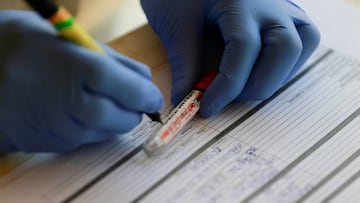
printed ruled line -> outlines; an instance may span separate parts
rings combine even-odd
[[[354,182],[358,179],[360,178],[360,171],[359,171],[356,173],[346,181],[338,188],[326,198],[321,202],[323,203],[329,202],[333,199],[347,188]]]
[[[310,169],[304,169],[308,174],[312,174],[313,177],[318,177],[320,171],[321,175],[326,168],[332,168],[333,163],[341,163],[344,161],[344,157],[348,157],[355,152],[347,153],[347,151],[353,149],[357,150],[360,145],[360,138],[356,143],[355,140],[357,138],[349,137],[346,135],[356,136],[356,133],[360,131],[360,121],[352,123],[350,128],[346,127],[346,130],[343,130],[339,133],[338,133],[334,139],[330,140],[324,149],[318,151],[304,162],[300,165],[306,165],[312,168],[320,169],[315,173]],[[305,173],[301,173],[293,179],[300,180],[306,180]]]
[[[125,163],[139,152],[142,150],[142,145],[140,145],[124,157],[116,162],[97,176],[89,182],[80,188],[71,195],[61,202],[62,203],[67,203],[71,202],[77,198],[99,182],[110,174],[115,170]]]
[[[267,189],[276,182],[293,169],[300,163],[303,161],[332,138],[352,121],[357,117],[360,115],[360,108],[359,108],[354,112],[342,122],[331,131],[312,146],[286,167],[282,170],[269,181],[260,187],[258,190],[251,194],[246,198],[245,198],[243,202],[249,202]]]
[[[297,202],[302,202],[305,200],[320,188],[324,185],[335,176],[339,173],[345,168],[349,165],[356,159],[360,156],[360,149],[359,149],[354,153],[347,159],[343,162],[330,173],[324,178],[310,191],[300,198]],[[343,184],[342,186],[336,190],[342,190],[341,188],[345,186]],[[359,172],[354,175],[356,175],[357,174],[356,178],[357,177],[360,175]],[[332,198],[333,195],[330,195],[330,198]],[[349,179],[352,180],[354,179]],[[348,185],[350,185],[349,183]]]
[[[312,127],[305,131],[303,136],[304,138],[308,137],[306,135],[310,136],[313,139],[308,140],[309,141],[307,142],[312,141],[317,138],[317,133],[318,135],[322,126],[318,126],[317,128],[313,128],[313,125]],[[296,146],[299,147],[301,147],[300,143],[303,143],[307,139],[300,140],[300,137],[292,141],[294,142],[289,143],[288,147],[291,149],[292,149],[292,155],[291,152],[288,152],[288,156],[286,157],[292,157],[296,152]],[[344,109],[337,109],[338,107],[342,107],[340,106],[345,104],[343,103],[342,103],[334,109],[334,111],[337,110],[336,112],[336,114],[339,118],[340,113]],[[325,120],[322,118],[315,123],[327,123],[331,121],[329,120],[333,118],[329,118]],[[354,107],[358,106],[358,103],[356,102],[352,102],[355,103],[351,106]],[[285,149],[282,151],[277,152],[281,155],[283,152],[285,152]],[[352,103],[346,103],[346,105],[350,105]],[[356,91],[354,91],[354,94],[356,94]],[[290,145],[293,144],[295,144],[295,146]],[[332,125],[333,123],[333,122],[337,122],[333,120]],[[296,141],[297,141],[298,144],[295,143]],[[322,130],[321,132],[323,132]],[[360,97],[360,94],[359,95]]]

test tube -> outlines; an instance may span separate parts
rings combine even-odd
[[[161,149],[165,147],[190,121],[196,114],[200,108],[200,101],[202,97],[204,92],[215,77],[217,73],[215,72],[209,72],[196,84],[194,89],[172,110],[165,120],[164,124],[160,128],[160,129],[150,136],[148,140],[143,144],[143,148],[145,152],[148,156],[152,156]]]

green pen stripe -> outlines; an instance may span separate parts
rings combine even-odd
[[[66,20],[61,22],[54,23],[55,28],[58,30],[59,30],[69,27],[73,26],[74,22],[74,19],[72,18],[70,18]]]

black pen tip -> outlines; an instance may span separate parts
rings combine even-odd
[[[163,124],[161,117],[161,114],[158,112],[154,113],[147,113],[147,116],[153,121],[159,122],[159,123]]]

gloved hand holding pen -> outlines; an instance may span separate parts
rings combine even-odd
[[[0,152],[23,151],[31,152],[36,151],[47,151],[58,152],[71,150],[85,144],[110,139],[119,134],[128,132],[136,126],[141,120],[143,113],[150,113],[158,111],[162,106],[162,95],[158,88],[152,83],[150,70],[144,65],[116,53],[104,45],[107,55],[102,55],[81,47],[71,42],[58,38],[56,32],[52,26],[33,12],[15,11],[0,11],[0,67]]]
[[[289,0],[201,0],[197,1],[187,0],[141,0],[142,5],[150,24],[162,40],[169,58],[172,71],[172,101],[176,104],[191,90],[193,86],[209,67],[215,65],[219,73],[203,96],[200,112],[206,118],[219,112],[228,104],[233,101],[250,100],[261,100],[270,97],[278,88],[292,77],[306,61],[316,48],[320,39],[318,30],[306,15],[303,10]],[[214,62],[216,58],[220,59],[218,63]]]

